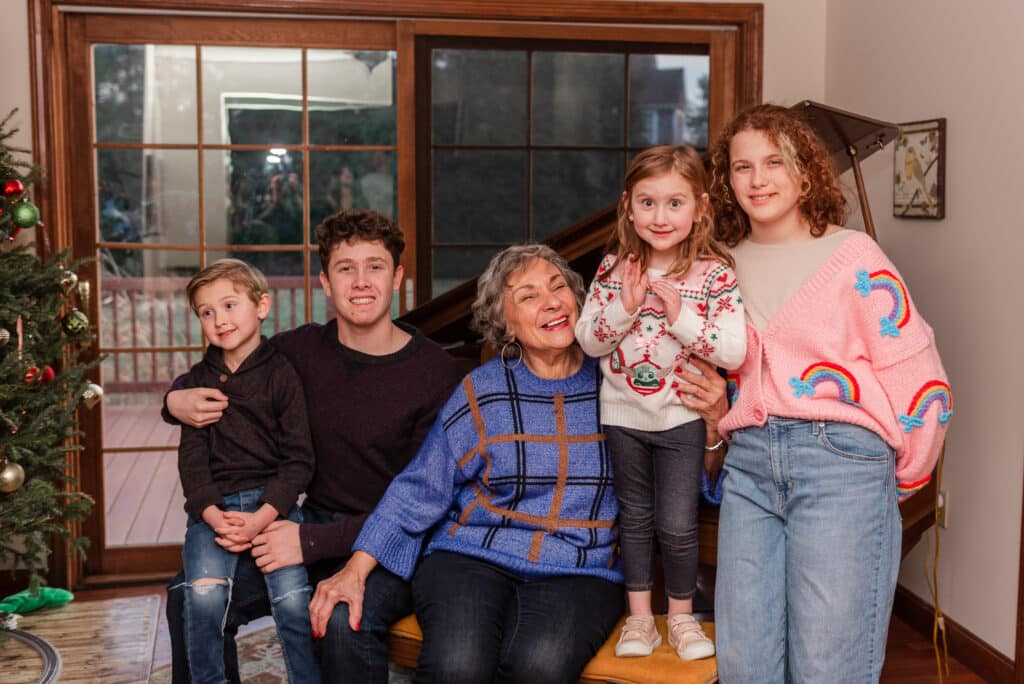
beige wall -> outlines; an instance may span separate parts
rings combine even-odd
[[[994,0],[985,3],[921,0],[829,0],[826,33],[826,101],[832,105],[898,123],[943,116],[947,118],[946,219],[939,221],[895,219],[891,210],[892,146],[865,161],[866,181],[880,240],[905,277],[919,309],[932,325],[954,391],[955,413],[948,436],[943,486],[950,491],[949,527],[940,534],[939,599],[944,613],[1008,656],[1013,658],[1020,533],[1024,424],[1016,391],[1024,380],[1020,353],[1024,333],[1019,298],[1024,291],[1024,269],[1019,265],[1024,242],[1020,160],[1024,149],[1020,115],[1024,110],[1024,91],[1013,85],[1024,67],[1019,31],[1024,22],[1024,5],[1015,0]],[[920,596],[928,597],[923,570],[928,551],[922,542],[905,563],[900,581]]]
[[[1024,109],[1024,91],[1011,85],[1024,69],[1024,51],[1019,49],[1018,27],[1024,24],[1024,5],[1012,0],[994,0],[981,6],[947,0],[906,0],[900,3],[866,0],[765,0],[764,97],[784,105],[808,98],[894,122],[944,116],[948,119],[947,219],[940,221],[916,221],[891,218],[892,147],[865,160],[865,173],[870,200],[881,241],[907,280],[920,311],[932,323],[954,389],[956,412],[948,438],[944,485],[950,492],[950,525],[941,535],[939,598],[946,614],[1007,655],[1013,657],[1020,530],[1024,425],[1012,390],[1024,383],[1020,346],[1024,330],[1017,297],[1024,293],[1024,269],[1017,263],[1024,248],[1019,161],[1024,151],[1019,115]],[[23,0],[7,2],[7,64],[3,108],[21,106],[19,143],[28,146],[29,91],[26,7]],[[926,598],[923,571],[927,550],[922,542],[905,563],[901,583]],[[850,224],[862,225],[856,214]]]
[[[30,83],[27,1],[22,0],[8,1],[4,6],[5,27],[4,32],[4,53],[5,69],[4,86],[0,100],[0,117],[6,116],[12,108],[17,108],[18,112],[8,125],[21,130],[8,143],[14,146],[26,149],[31,149],[32,117]],[[15,242],[19,244],[34,241],[35,230],[21,231]]]

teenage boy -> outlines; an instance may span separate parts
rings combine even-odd
[[[233,399],[221,420],[199,429],[183,425],[179,447],[179,471],[189,517],[183,551],[187,651],[192,682],[224,682],[225,676],[223,625],[231,595],[229,580],[234,577],[238,556],[215,543],[218,536],[226,535],[236,544],[247,544],[280,516],[299,522],[302,517],[296,502],[313,477],[314,459],[300,379],[288,361],[261,334],[261,326],[271,307],[267,281],[257,269],[237,259],[220,259],[196,274],[187,285],[186,295],[210,346],[203,358],[183,378],[183,386],[214,388]],[[293,564],[266,574],[264,578],[290,682],[319,684],[320,676],[314,653],[308,610],[312,590],[304,566]]]
[[[251,542],[252,563],[239,563],[234,590],[239,596],[238,609],[229,616],[226,633],[267,610],[261,583],[251,580],[254,568],[266,573],[288,565],[305,564],[313,581],[332,575],[345,564],[359,531],[393,477],[409,462],[431,427],[438,412],[464,374],[449,355],[415,329],[390,319],[391,298],[404,279],[399,260],[405,241],[397,226],[377,212],[350,210],[329,216],[316,230],[321,266],[320,280],[337,316],[326,325],[308,324],[272,337],[271,345],[289,359],[302,380],[316,462],[315,472],[303,509],[303,524],[277,520]],[[357,632],[349,628],[346,604],[337,607],[319,644],[320,665],[325,682],[387,682],[387,632],[392,622],[413,611],[409,586],[398,577],[382,569],[368,577],[362,621]],[[166,403],[169,413],[188,425],[199,426],[218,421],[230,400],[217,390],[197,389],[169,392]],[[181,597],[172,580],[167,609],[174,659],[174,682],[187,681],[181,645]],[[222,537],[221,544],[236,552],[250,547]]]

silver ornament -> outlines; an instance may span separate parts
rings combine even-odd
[[[103,399],[104,391],[100,385],[93,383],[88,383],[82,394],[83,401],[87,408],[92,409]]]

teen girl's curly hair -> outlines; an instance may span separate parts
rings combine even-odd
[[[801,185],[798,209],[810,225],[810,232],[815,237],[821,236],[829,224],[844,224],[847,213],[847,202],[841,190],[836,168],[823,144],[809,124],[797,112],[777,105],[763,104],[745,110],[726,126],[710,149],[710,199],[717,221],[716,236],[731,247],[751,233],[749,218],[738,203],[730,183],[730,145],[735,135],[746,130],[760,131],[779,147],[789,174]]]
[[[697,204],[695,212],[698,217],[694,222],[690,233],[679,246],[679,254],[669,270],[669,275],[679,277],[686,273],[697,259],[714,259],[731,267],[735,265],[730,254],[715,238],[712,208],[704,196],[708,191],[707,177],[701,157],[691,146],[658,145],[641,151],[631,162],[624,176],[624,190],[618,205],[616,228],[606,246],[606,253],[614,255],[616,264],[631,254],[638,256],[640,269],[645,270],[650,262],[650,248],[637,234],[631,215],[631,204],[634,187],[642,180],[672,172],[678,173],[690,186]],[[599,276],[606,279],[613,270],[608,268]]]

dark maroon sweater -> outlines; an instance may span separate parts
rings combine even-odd
[[[270,342],[291,362],[302,381],[315,455],[315,471],[305,504],[325,512],[345,514],[333,523],[303,524],[300,529],[304,563],[348,556],[364,521],[377,504],[393,477],[413,458],[442,407],[464,374],[450,355],[415,329],[400,322],[398,326],[413,336],[397,353],[379,356],[364,354],[346,347],[339,342],[336,320],[323,325],[309,324],[275,335]]]

